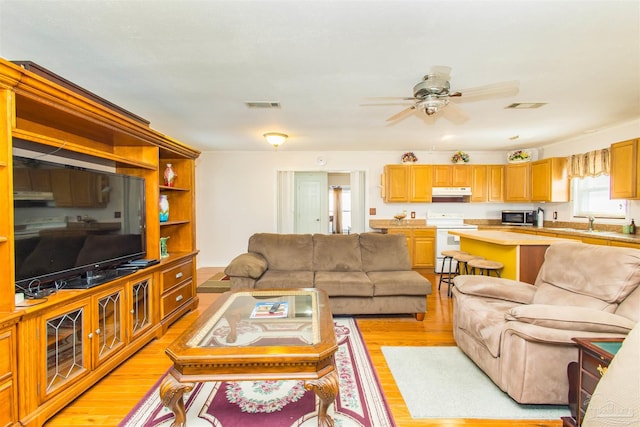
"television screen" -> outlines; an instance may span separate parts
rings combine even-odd
[[[71,166],[17,156],[13,156],[14,183],[15,265],[16,291],[36,289],[56,281],[69,287],[88,287],[101,281],[87,280],[118,265],[139,258],[144,258],[146,254],[145,223],[145,180],[138,177]]]

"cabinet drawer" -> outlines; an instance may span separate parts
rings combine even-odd
[[[162,293],[187,280],[192,278],[193,265],[193,261],[189,261],[179,265],[167,270],[162,273],[162,277],[161,292]]]
[[[7,381],[0,384],[0,426],[6,426],[13,425],[17,419],[16,403],[17,403],[15,398],[16,394],[13,381]]]
[[[586,352],[583,353],[582,368],[583,370],[589,373],[599,381],[599,380],[610,363],[607,359],[603,358],[597,357]]]
[[[186,302],[193,298],[193,287],[192,282],[190,279],[188,282],[172,290],[162,297],[162,303],[161,301],[162,310],[161,317],[163,318],[167,315],[173,311],[178,308]]]
[[[594,390],[599,381],[600,377],[599,374],[596,378],[589,373],[584,371],[580,374],[582,375],[581,381],[582,381],[581,385],[582,391],[591,394]]]
[[[11,331],[4,331],[0,333],[0,381],[6,378],[11,376],[13,372],[13,364],[14,354],[15,348],[13,342],[14,338]]]

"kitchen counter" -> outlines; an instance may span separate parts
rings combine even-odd
[[[574,240],[546,236],[527,234],[509,231],[493,230],[450,230],[449,234],[455,235],[480,241],[487,242],[499,245],[549,245],[557,242],[568,241],[572,241]]]
[[[450,230],[449,234],[460,236],[460,249],[465,252],[503,263],[504,267],[501,272],[501,277],[530,283],[534,283],[544,259],[544,255],[549,245],[564,242],[571,242],[576,240],[497,230],[479,230],[475,231],[455,230]]]
[[[409,219],[405,218],[404,220],[398,221],[394,219],[369,220],[369,226],[371,229],[378,230],[383,232],[389,229],[405,228],[416,229],[434,228],[436,227],[426,225],[426,219]]]

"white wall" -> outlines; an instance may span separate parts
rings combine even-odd
[[[283,148],[277,151],[261,152],[204,152],[196,162],[197,226],[198,267],[209,266],[225,266],[237,255],[246,251],[249,237],[256,232],[276,232],[276,171],[281,170],[343,172],[363,169],[367,174],[366,214],[370,207],[376,208],[378,214],[374,217],[366,216],[366,222],[369,218],[386,219],[403,210],[416,211],[416,218],[425,218],[428,210],[440,212],[463,212],[466,218],[483,218],[498,219],[501,209],[532,209],[539,205],[527,204],[459,204],[455,203],[419,204],[384,204],[380,196],[380,175],[385,164],[399,163],[403,150],[378,152],[315,152],[287,151]],[[629,125],[556,144],[545,146],[539,158],[568,155],[605,147],[611,143],[640,135],[640,120]],[[506,162],[506,152],[469,152],[472,164],[498,164]],[[419,163],[448,164],[454,149],[450,152],[414,151]],[[562,221],[572,220],[569,203],[540,204],[550,216],[555,209]],[[640,221],[640,202],[630,202],[631,214]],[[320,156],[327,162],[323,167],[317,163]],[[294,140],[286,144],[295,144]]]

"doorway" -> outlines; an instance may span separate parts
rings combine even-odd
[[[338,171],[334,172],[318,171],[277,171],[277,233],[319,233],[328,234],[333,232],[333,225],[330,220],[335,202],[329,202],[330,194],[335,191],[335,187],[348,187],[348,197],[342,197],[343,226],[346,211],[350,214],[350,227],[347,231],[353,233],[365,232],[365,212],[366,176],[365,171]],[[346,230],[342,225],[342,231]]]

